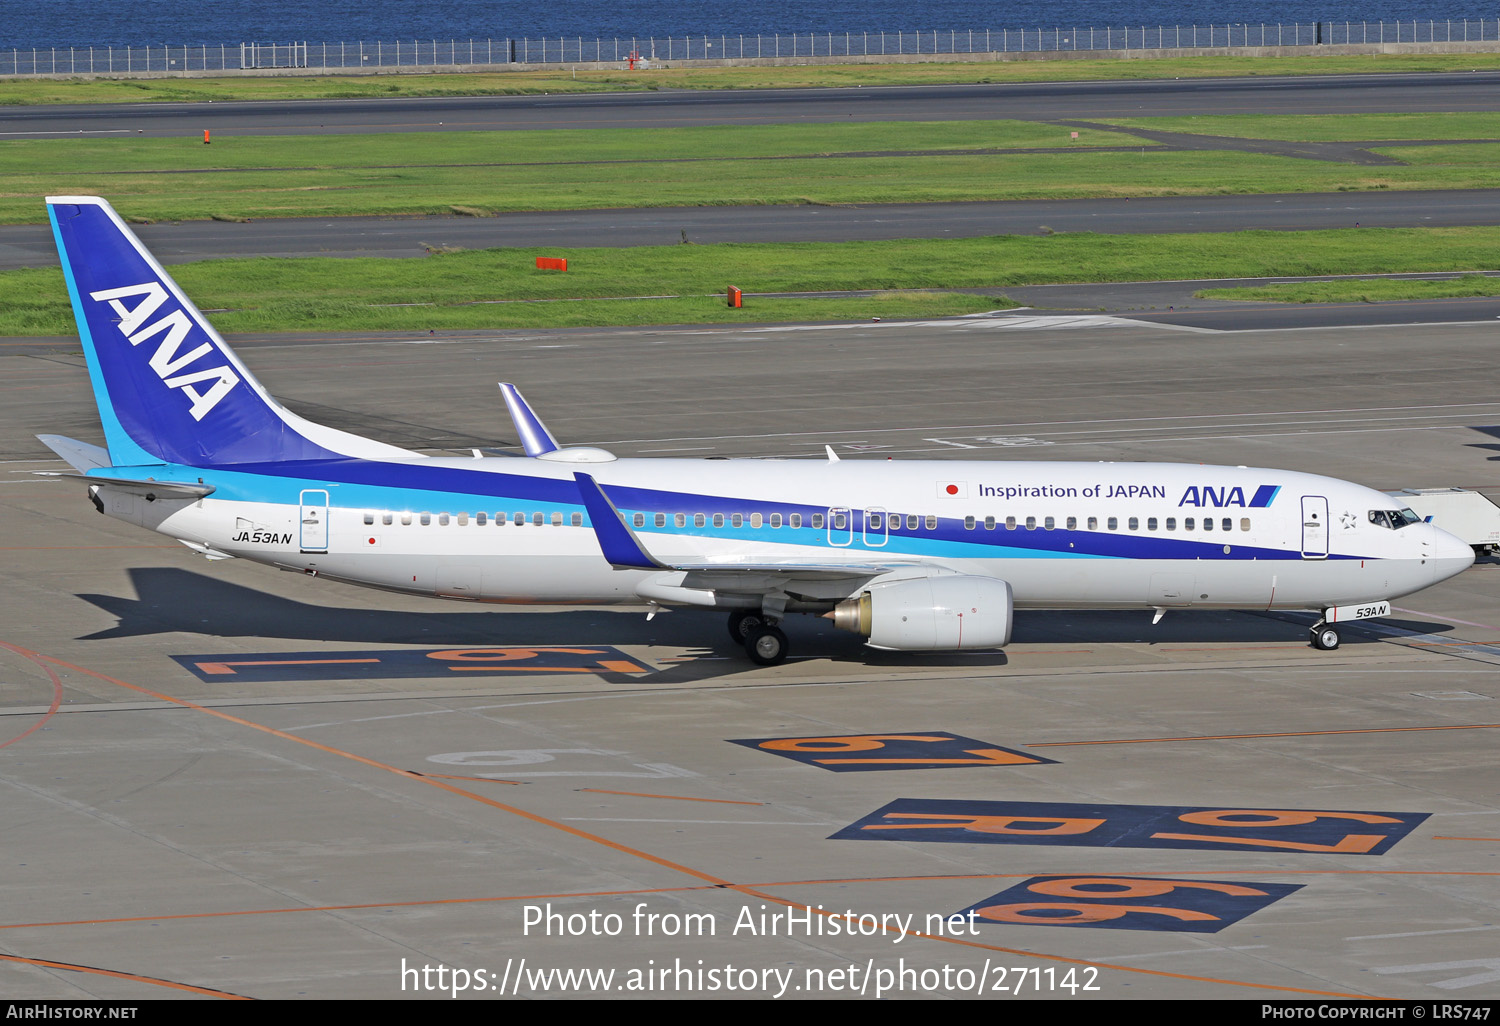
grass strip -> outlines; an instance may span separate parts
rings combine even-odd
[[[878,298],[767,300],[750,295],[743,310],[732,311],[711,295],[733,284],[747,293],[988,288],[1026,284],[1480,270],[1494,267],[1500,226],[1164,235],[1057,235],[834,243],[684,245],[622,249],[500,249],[443,253],[420,259],[234,259],[178,265],[172,274],[200,307],[225,331],[390,330],[715,323],[940,316],[996,308],[1005,302],[986,296],[889,295]],[[30,269],[0,273],[0,335],[58,335],[75,331],[60,269]],[[570,269],[564,273],[535,270],[535,256],[566,256]],[[665,295],[697,298],[653,300],[626,298]],[[576,302],[508,302],[504,300],[572,300]]]
[[[1147,59],[1054,58],[941,62],[733,67],[680,67],[643,69],[510,71],[489,73],[283,77],[257,76],[70,79],[57,80],[9,79],[0,87],[0,104],[58,104],[441,96],[513,95],[542,93],[833,87],[981,83],[1421,72],[1464,72],[1500,69],[1500,54],[1378,54],[1331,56],[1312,53],[1291,57],[1178,57]]]
[[[128,218],[147,220],[422,214],[676,206],[790,204],[848,204],[1493,187],[1500,164],[1500,145],[1398,148],[1402,166],[1367,166],[1225,150],[1164,152],[1150,143],[1119,153],[1090,149],[1090,145],[1129,142],[1115,133],[1091,133],[1074,143],[1064,127],[997,122],[718,127],[633,130],[382,134],[369,136],[224,138],[207,147],[199,139],[87,139],[14,140],[0,148],[0,223],[35,223],[43,219],[42,196],[59,193],[104,195]],[[965,153],[964,149],[1052,144],[1059,149],[1044,153]]]
[[[1195,298],[1241,301],[1289,303],[1320,303],[1379,302],[1500,296],[1500,279],[1476,274],[1441,280],[1377,279],[1326,281],[1201,290],[1194,293]]]
[[[1130,128],[1239,138],[1313,142],[1500,139],[1500,112],[1415,113],[1404,114],[1384,113],[1337,115],[1218,115],[1135,118],[1100,118],[1088,120]],[[1398,156],[1406,151],[1405,147],[1389,151]]]

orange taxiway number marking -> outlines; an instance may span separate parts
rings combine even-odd
[[[244,666],[308,665],[367,663],[379,663],[377,658],[352,658],[348,659],[284,660],[205,662],[194,663],[204,674],[234,674],[237,672],[231,667]]]

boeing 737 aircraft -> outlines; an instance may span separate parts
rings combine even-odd
[[[96,197],[50,197],[47,203],[103,428],[105,448],[56,436],[39,436],[80,473],[99,512],[163,533],[211,559],[236,557],[367,586],[441,597],[482,601],[696,607],[729,611],[730,634],[758,664],[785,660],[788,640],[777,625],[789,612],[822,615],[887,650],[969,650],[1008,644],[1014,608],[1217,609],[1312,609],[1323,614],[1310,633],[1314,647],[1334,649],[1340,621],[1389,614],[1389,599],[1444,581],[1473,563],[1469,547],[1367,487],[1321,476],[1246,467],[1119,463],[888,461],[804,460],[618,458],[604,449],[560,446],[510,383],[500,385],[527,458],[431,457],[308,422],[269,395],[107,203]]]

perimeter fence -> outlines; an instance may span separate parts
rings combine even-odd
[[[1201,25],[798,33],[761,35],[699,34],[661,37],[601,38],[567,37],[442,40],[407,39],[324,43],[243,43],[214,46],[62,47],[0,50],[0,75],[98,74],[269,69],[392,69],[426,67],[653,63],[701,60],[745,60],[1066,51],[1295,47],[1400,43],[1500,42],[1500,19],[1416,19],[1400,21]]]

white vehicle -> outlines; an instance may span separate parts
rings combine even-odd
[[[510,384],[501,385],[528,459],[433,458],[311,423],[287,411],[266,392],[105,201],[90,196],[47,199],[107,446],[41,436],[82,474],[99,511],[172,537],[210,558],[237,557],[366,586],[478,601],[702,607],[729,611],[731,635],[762,665],[784,660],[788,641],[776,625],[788,613],[823,615],[885,650],[993,649],[1009,642],[1014,608],[1183,608],[1314,609],[1324,614],[1311,633],[1316,648],[1336,648],[1338,621],[1389,614],[1389,599],[1444,581],[1472,564],[1471,548],[1371,488],[1327,477],[1264,469],[1173,464],[905,461],[809,460],[621,459],[601,449],[561,447]]]
[[[1439,527],[1470,545],[1478,555],[1500,549],[1500,506],[1480,492],[1455,487],[1409,489],[1390,493],[1398,502],[1410,508],[1425,521]]]

